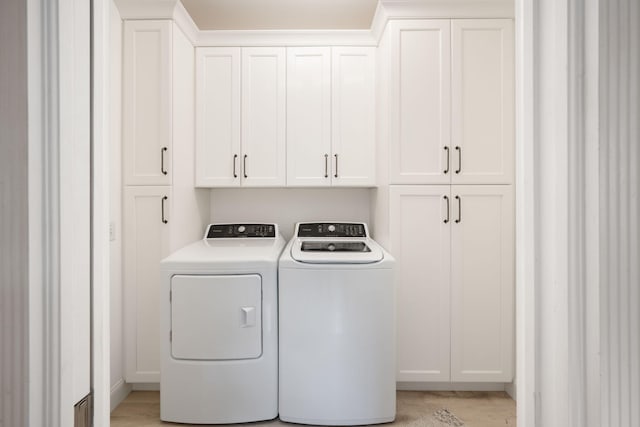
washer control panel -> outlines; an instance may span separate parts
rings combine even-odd
[[[205,239],[228,238],[276,238],[276,224],[210,224],[207,228]]]
[[[326,223],[299,223],[298,228],[297,237],[343,237],[347,238],[360,237],[367,237],[366,227],[364,223]]]

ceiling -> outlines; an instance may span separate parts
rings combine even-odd
[[[202,30],[315,30],[338,29],[369,29],[377,4],[379,0],[181,0],[184,6],[191,16],[198,27]]]

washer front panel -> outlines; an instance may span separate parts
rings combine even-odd
[[[256,274],[243,274],[241,275],[174,275],[171,280],[171,354],[173,358],[191,360],[230,360],[259,358],[262,353],[262,301],[261,277]]]

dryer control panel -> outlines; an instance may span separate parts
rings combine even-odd
[[[252,223],[250,224],[210,224],[207,228],[205,239],[226,238],[275,238],[277,231],[275,224],[258,224]]]
[[[298,228],[297,237],[342,237],[346,238],[367,237],[366,225],[363,223],[324,223],[299,223]]]

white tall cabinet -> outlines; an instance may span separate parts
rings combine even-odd
[[[398,382],[512,382],[514,369],[514,246],[514,110],[513,21],[509,19],[435,19],[390,21],[386,34],[388,85],[388,190],[390,250],[397,258],[398,338]]]
[[[130,20],[124,22],[123,53],[123,150],[123,284],[125,371],[125,381],[129,383],[159,383],[160,368],[159,303],[159,264],[171,251],[201,237],[208,214],[202,211],[201,206],[207,206],[207,195],[195,191],[193,173],[194,139],[194,48],[179,28],[170,20]]]

